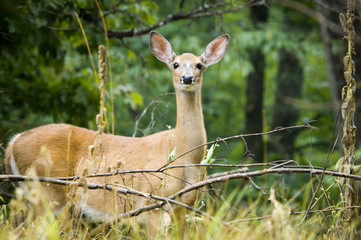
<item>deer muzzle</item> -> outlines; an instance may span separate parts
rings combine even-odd
[[[182,75],[180,81],[181,84],[194,84],[195,82],[195,77],[193,75],[189,74],[184,74],[186,75]]]

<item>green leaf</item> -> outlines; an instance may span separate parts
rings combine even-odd
[[[132,50],[129,49],[127,55],[128,53],[128,58],[134,61],[136,61],[137,58],[135,54]]]
[[[343,157],[342,157],[338,159],[335,165],[335,170],[339,170],[340,167],[343,161]]]
[[[143,96],[137,92],[135,91],[131,93],[131,98],[135,105],[138,106],[143,106]]]
[[[359,173],[361,169],[361,165],[355,165],[354,168],[355,173]]]
[[[203,160],[202,160],[201,164],[212,164],[215,160],[216,159],[211,157],[213,157],[214,150],[216,146],[216,144],[214,144],[210,147],[211,148],[207,150],[207,154],[205,159]]]

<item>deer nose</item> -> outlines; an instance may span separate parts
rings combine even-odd
[[[195,82],[195,77],[193,75],[187,74],[186,75],[182,75],[180,80],[181,84],[194,84]]]

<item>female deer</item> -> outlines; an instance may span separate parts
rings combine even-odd
[[[173,73],[173,83],[176,93],[177,117],[175,129],[160,132],[146,137],[136,138],[103,134],[100,137],[102,143],[101,154],[101,161],[94,163],[88,161],[88,147],[94,143],[95,131],[66,124],[51,124],[35,128],[17,135],[13,138],[7,147],[5,160],[8,173],[25,175],[30,168],[35,168],[38,176],[58,177],[82,175],[86,169],[88,173],[105,173],[109,168],[134,169],[157,169],[166,164],[169,153],[176,149],[176,156],[180,155],[195,147],[206,143],[206,133],[204,127],[201,100],[202,75],[207,67],[221,60],[227,51],[229,40],[229,35],[222,35],[211,42],[206,48],[202,55],[196,56],[190,53],[179,55],[175,54],[169,42],[162,36],[154,31],[150,33],[150,48],[155,57],[166,64]],[[166,178],[163,174],[133,174],[105,177],[87,178],[88,182],[103,184],[107,183],[117,187],[127,187],[143,192],[158,195],[169,196],[186,186],[200,180],[203,171],[199,168],[176,168],[168,170]],[[151,200],[141,197],[127,196],[119,194],[115,195],[111,192],[100,189],[94,190],[77,189],[77,194],[81,197],[79,206],[84,215],[96,220],[101,220],[105,217],[114,217],[118,213],[122,213],[152,203]],[[52,184],[44,184],[43,187],[50,201],[54,202],[54,207],[57,212],[61,211],[66,204],[66,187]],[[201,147],[177,159],[173,164],[199,164],[205,155],[206,147]],[[164,211],[156,210],[147,213],[148,217],[148,230],[149,238],[156,236]],[[196,191],[183,195],[179,200],[189,205],[195,204],[196,196]],[[183,212],[172,206],[172,212],[175,217],[181,221],[184,219]]]

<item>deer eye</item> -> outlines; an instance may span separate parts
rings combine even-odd
[[[199,63],[196,65],[196,69],[197,68],[200,70],[202,70],[203,65]]]
[[[178,63],[174,63],[173,65],[174,69],[176,69],[180,66],[179,65]]]

